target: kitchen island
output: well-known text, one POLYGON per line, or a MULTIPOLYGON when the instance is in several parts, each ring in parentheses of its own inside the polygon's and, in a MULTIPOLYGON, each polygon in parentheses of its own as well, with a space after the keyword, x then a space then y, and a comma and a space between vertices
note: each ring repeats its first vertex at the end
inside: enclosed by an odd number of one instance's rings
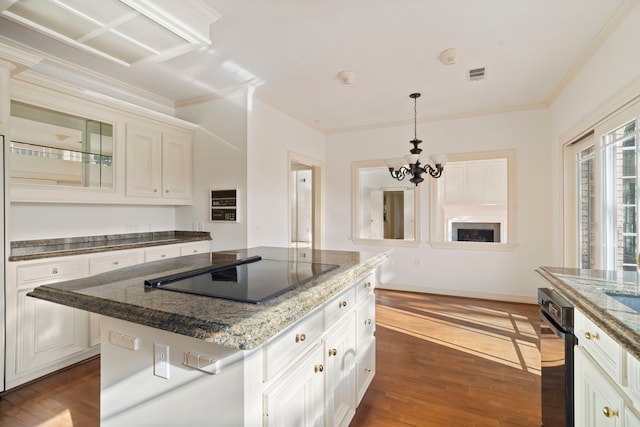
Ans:
POLYGON ((29 296, 101 314, 101 425, 206 425, 227 426, 289 425, 347 425, 375 372, 375 299, 373 292, 377 268, 388 259, 385 254, 261 247, 186 256, 129 267, 85 278, 37 287, 29 296), (223 264, 255 256, 270 260, 333 265, 338 267, 313 278, 293 289, 258 304, 240 302, 151 288, 143 284, 145 280, 223 264))

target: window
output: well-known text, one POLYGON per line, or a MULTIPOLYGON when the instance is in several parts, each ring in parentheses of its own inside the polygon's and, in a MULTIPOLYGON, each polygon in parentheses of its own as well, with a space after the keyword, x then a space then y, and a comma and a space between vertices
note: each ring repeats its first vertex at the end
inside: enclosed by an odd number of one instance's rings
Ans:
POLYGON ((515 151, 499 151, 495 152, 463 153, 449 155, 442 178, 431 180, 431 242, 432 247, 489 250, 502 250, 513 249, 515 241, 515 151))
POLYGON ((614 118, 595 130, 595 136, 579 143, 572 147, 576 184, 577 264, 580 268, 594 268, 610 270, 636 271, 638 250, 638 178, 640 172, 638 158, 640 154, 638 143, 640 135, 639 117, 634 117, 622 123, 623 117, 619 117, 617 125, 614 118))

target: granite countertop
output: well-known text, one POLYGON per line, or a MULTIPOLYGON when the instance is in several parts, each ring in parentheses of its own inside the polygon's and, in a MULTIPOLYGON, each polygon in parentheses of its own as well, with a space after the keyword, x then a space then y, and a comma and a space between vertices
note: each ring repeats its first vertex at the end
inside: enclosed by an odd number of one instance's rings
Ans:
POLYGON ((376 253, 261 247, 256 248, 191 255, 132 266, 89 277, 37 287, 29 296, 152 327, 237 349, 246 350, 255 348, 306 315, 386 261, 389 257, 384 253, 376 253), (339 267, 281 295, 259 304, 246 303, 144 287, 144 280, 209 266, 221 265, 252 256, 260 256, 264 259, 335 264, 339 267))
POLYGON ((11 241, 9 261, 20 261, 101 252, 173 244, 186 243, 194 241, 211 240, 210 232, 180 231, 164 231, 160 232, 135 233, 93 236, 19 241, 11 241))
POLYGON ((541 267, 535 270, 550 283, 553 288, 563 296, 600 328, 621 344, 623 348, 635 357, 640 360, 640 313, 639 313, 606 294, 611 293, 635 296, 640 296, 640 275, 636 272, 622 272, 551 267, 541 267))

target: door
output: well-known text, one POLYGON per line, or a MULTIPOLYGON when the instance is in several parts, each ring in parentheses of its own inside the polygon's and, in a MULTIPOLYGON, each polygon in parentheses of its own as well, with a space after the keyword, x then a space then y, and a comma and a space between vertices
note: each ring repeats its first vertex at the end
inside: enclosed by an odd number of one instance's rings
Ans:
POLYGON ((296 153, 289 152, 289 163, 288 167, 289 181, 289 246, 294 247, 320 249, 324 246, 323 226, 324 222, 323 215, 323 177, 324 165, 318 161, 296 153))

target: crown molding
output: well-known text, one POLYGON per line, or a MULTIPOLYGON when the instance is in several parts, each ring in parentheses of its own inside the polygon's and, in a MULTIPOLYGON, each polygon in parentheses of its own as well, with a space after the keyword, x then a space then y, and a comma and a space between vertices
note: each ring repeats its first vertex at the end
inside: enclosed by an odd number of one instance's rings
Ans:
MULTIPOLYGON (((478 117, 511 113, 523 111, 542 109, 548 108, 549 104, 544 101, 539 103, 529 104, 525 105, 477 111, 418 118, 416 123, 429 123, 478 117)), ((404 120, 400 121, 388 122, 378 124, 330 129, 325 131, 325 134, 329 135, 363 131, 402 126, 410 125, 414 124, 412 120, 404 120)))
POLYGON ((0 59, 14 65, 11 75, 19 73, 38 64, 44 59, 42 55, 36 54, 6 43, 4 38, 0 36, 0 59))

